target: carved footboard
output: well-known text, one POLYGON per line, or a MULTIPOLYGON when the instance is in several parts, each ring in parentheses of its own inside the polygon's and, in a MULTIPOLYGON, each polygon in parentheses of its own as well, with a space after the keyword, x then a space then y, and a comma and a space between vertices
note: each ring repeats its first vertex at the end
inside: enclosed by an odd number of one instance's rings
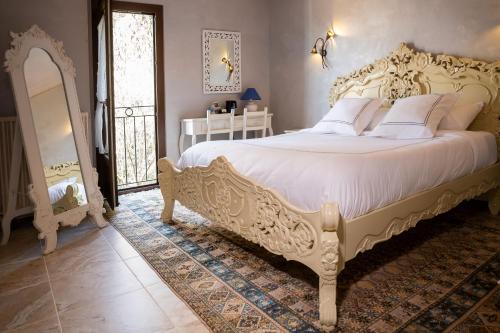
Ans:
POLYGON ((265 248, 271 252, 302 263, 314 270, 320 276, 320 320, 323 328, 333 328, 336 323, 336 282, 337 274, 343 266, 342 253, 337 232, 342 221, 337 204, 324 204, 320 212, 305 212, 291 205, 277 193, 261 186, 240 175, 224 157, 219 157, 207 167, 195 167, 179 170, 166 158, 159 160, 159 181, 165 205, 162 215, 163 220, 171 220, 175 200, 213 222, 218 224, 265 248))

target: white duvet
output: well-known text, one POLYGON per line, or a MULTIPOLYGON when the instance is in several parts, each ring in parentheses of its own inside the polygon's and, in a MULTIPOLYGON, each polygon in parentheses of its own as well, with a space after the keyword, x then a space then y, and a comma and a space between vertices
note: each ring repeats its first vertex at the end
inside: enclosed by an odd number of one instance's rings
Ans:
POLYGON ((218 156, 224 155, 238 171, 261 185, 274 189, 286 198, 291 204, 308 211, 318 211, 324 202, 338 202, 342 215, 347 219, 351 219, 419 192, 458 178, 495 163, 497 159, 497 150, 494 136, 486 132, 458 131, 439 131, 433 139, 398 140, 363 136, 344 136, 333 134, 316 134, 303 131, 301 132, 259 139, 227 141, 213 141, 197 144, 183 153, 178 163, 179 168, 194 166, 206 166, 218 156))

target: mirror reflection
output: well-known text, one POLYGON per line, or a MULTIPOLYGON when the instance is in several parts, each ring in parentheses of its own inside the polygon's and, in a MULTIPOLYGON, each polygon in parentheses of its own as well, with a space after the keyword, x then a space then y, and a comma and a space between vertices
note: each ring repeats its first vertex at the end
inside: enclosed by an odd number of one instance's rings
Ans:
POLYGON ((24 64, 24 73, 33 116, 33 120, 42 160, 50 201, 56 215, 87 203, 87 199, 73 132, 63 81, 60 71, 47 52, 39 48, 32 48, 24 64))
POLYGON ((210 44, 210 67, 211 71, 210 80, 210 85, 227 86, 234 84, 233 77, 235 56, 234 53, 234 41, 229 39, 211 38, 209 42, 210 44))

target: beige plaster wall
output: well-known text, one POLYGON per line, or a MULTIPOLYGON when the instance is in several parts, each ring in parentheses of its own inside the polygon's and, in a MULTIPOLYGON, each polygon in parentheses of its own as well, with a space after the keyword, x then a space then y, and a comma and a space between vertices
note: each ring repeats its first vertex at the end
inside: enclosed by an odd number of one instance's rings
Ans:
MULTIPOLYGON (((329 89, 335 78, 385 55, 403 40, 420 49, 432 52, 443 52, 489 60, 500 58, 500 1, 493 0, 274 0, 144 0, 144 2, 160 4, 164 6, 167 155, 176 160, 181 118, 202 117, 206 107, 213 101, 238 100, 239 94, 221 95, 203 95, 202 89, 201 30, 206 29, 233 30, 242 32, 242 74, 243 88, 256 86, 263 99, 261 106, 268 105, 274 114, 273 126, 278 132, 288 128, 300 128, 313 125, 328 109, 327 99, 329 89), (328 26, 333 24, 338 36, 329 50, 330 69, 322 70, 319 57, 310 55, 309 51, 316 37, 323 36, 328 26)), ((10 42, 9 31, 24 31, 35 22, 55 38, 63 41, 68 55, 73 59, 77 72, 77 88, 82 111, 91 110, 94 93, 90 88, 92 83, 89 36, 88 2, 84 0, 22 0, 2 0, 0 16, 0 53, 2 57, 10 42)), ((8 77, 3 70, 0 74, 0 116, 16 114, 8 77)))
POLYGON ((500 1, 495 0, 339 0, 271 0, 271 72, 271 108, 276 115, 275 128, 278 132, 287 129, 313 126, 328 110, 328 95, 330 87, 337 76, 346 74, 385 55, 398 46, 400 42, 406 42, 418 49, 430 52, 445 53, 476 58, 490 61, 500 59, 500 1), (328 61, 331 68, 324 71, 321 67, 320 56, 311 56, 310 51, 315 39, 325 35, 327 28, 332 25, 338 35, 333 45, 328 48, 328 61))
MULTIPOLYGON (((54 38, 63 42, 67 54, 73 60, 76 70, 76 84, 81 110, 85 112, 90 111, 93 99, 91 92, 90 58, 88 2, 83 0, 2 0, 0 6, 0 58, 3 65, 5 51, 9 48, 11 39, 9 32, 25 32, 32 24, 37 24, 54 38)), ((11 116, 16 115, 15 104, 8 74, 4 70, 0 70, 0 116, 11 116)))
MULTIPOLYGON (((256 87, 262 99, 258 104, 265 106, 270 104, 270 84, 269 69, 270 59, 269 48, 270 42, 269 27, 270 23, 269 0, 261 0, 141 0, 137 2, 153 3, 163 5, 164 13, 165 86, 166 92, 166 130, 167 156, 173 160, 178 158, 178 143, 180 131, 180 120, 184 118, 205 117, 206 109, 213 101, 237 100, 239 109, 244 103, 238 99, 244 91, 248 87, 256 87), (238 94, 203 94, 202 85, 202 31, 205 29, 236 31, 241 32, 242 93, 238 94)), ((185 147, 189 147, 191 141, 186 138, 185 147)))
MULTIPOLYGON (((173 159, 178 159, 178 142, 181 118, 203 117, 210 102, 236 99, 241 107, 240 94, 227 94, 205 95, 202 91, 202 67, 201 34, 203 29, 211 29, 240 31, 242 40, 242 88, 255 87, 262 97, 261 105, 270 105, 270 90, 269 67, 270 60, 269 49, 270 38, 269 33, 269 0, 147 0, 142 2, 160 4, 164 6, 164 33, 165 63, 167 155, 173 159)), ((10 42, 9 31, 24 31, 35 22, 55 38, 62 41, 69 56, 73 59, 77 72, 77 87, 81 109, 86 112, 93 108, 94 93, 92 89, 91 47, 89 32, 88 2, 84 0, 22 0, 2 0, 0 16, 0 53, 2 57, 10 42)), ((15 115, 15 107, 8 76, 3 70, 0 74, 0 116, 15 115)))

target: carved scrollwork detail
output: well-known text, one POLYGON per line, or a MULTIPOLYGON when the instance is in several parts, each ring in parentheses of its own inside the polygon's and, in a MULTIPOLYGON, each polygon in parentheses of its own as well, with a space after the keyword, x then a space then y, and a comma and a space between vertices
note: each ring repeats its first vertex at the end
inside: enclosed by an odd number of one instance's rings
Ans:
POLYGON ((102 194, 98 185, 98 175, 97 171, 94 167, 92 170, 92 179, 89 181, 93 182, 96 188, 94 192, 89 194, 89 214, 93 216, 103 215, 101 214, 106 212, 104 208, 103 209, 104 202, 104 198, 102 194))
POLYGON ((44 207, 40 205, 41 200, 38 193, 34 187, 32 183, 28 187, 28 193, 29 197, 33 203, 34 207, 34 224, 39 232, 38 239, 44 239, 48 235, 57 231, 59 227, 59 223, 52 223, 53 213, 51 207, 44 207))
POLYGON ((314 251, 317 240, 316 233, 312 226, 299 215, 284 207, 280 201, 270 192, 266 190, 258 189, 256 199, 256 219, 251 228, 253 234, 258 243, 270 251, 274 253, 286 255, 289 254, 297 254, 299 257, 309 255, 314 251))
POLYGON ((197 211, 202 208, 198 206, 203 202, 202 197, 202 192, 200 174, 199 170, 195 169, 187 169, 182 173, 175 176, 174 183, 175 193, 174 197, 178 199, 181 202, 187 207, 193 210, 197 211))
POLYGON ((332 275, 337 276, 337 269, 338 265, 339 255, 338 247, 339 243, 338 239, 330 239, 328 240, 323 240, 321 247, 321 262, 323 269, 325 275, 332 275))
POLYGON ((11 44, 11 48, 6 51, 4 66, 6 71, 9 72, 23 64, 24 59, 21 60, 18 55, 22 48, 24 40, 27 39, 32 38, 36 40, 48 40, 61 61, 60 66, 62 66, 62 70, 68 72, 72 77, 76 77, 76 71, 72 60, 66 54, 62 42, 54 39, 43 30, 36 25, 32 25, 29 30, 23 33, 18 33, 10 32, 12 39, 11 44))
POLYGON ((330 105, 333 105, 347 89, 354 85, 362 86, 368 83, 371 79, 378 78, 383 78, 383 83, 381 87, 381 95, 388 99, 392 103, 399 98, 417 95, 422 93, 420 84, 417 79, 418 73, 418 68, 422 68, 428 65, 432 60, 431 55, 426 53, 417 53, 411 49, 405 44, 401 44, 399 48, 394 51, 387 57, 377 60, 374 64, 370 64, 346 76, 337 78, 332 88, 330 96, 330 105))
POLYGON ((435 64, 444 68, 448 73, 452 75, 458 73, 462 73, 470 69, 480 72, 485 73, 490 73, 492 74, 497 73, 500 71, 498 62, 494 63, 487 63, 482 61, 474 60, 470 58, 459 58, 447 55, 437 55, 436 57, 435 64))
POLYGON ((401 219, 397 218, 393 219, 383 232, 377 235, 368 235, 360 242, 356 250, 356 255, 361 252, 372 249, 375 244, 384 241, 409 229, 416 226, 419 221, 439 215, 448 211, 455 207, 463 201, 472 199, 495 188, 500 185, 496 182, 482 182, 481 184, 474 186, 463 192, 458 194, 451 191, 447 191, 441 195, 437 201, 431 206, 424 210, 409 215, 405 218, 401 219))
POLYGON ((57 176, 65 176, 75 171, 80 171, 80 168, 79 161, 68 161, 70 162, 66 162, 53 165, 49 166, 44 166, 44 173, 47 178, 49 178, 57 176))
POLYGON ((490 131, 497 137, 498 150, 500 154, 500 100, 499 96, 500 82, 500 60, 489 63, 464 57, 458 57, 447 55, 437 55, 413 50, 403 43, 399 47, 386 57, 377 60, 345 76, 341 76, 336 79, 330 91, 329 100, 330 107, 338 100, 345 96, 359 95, 384 98, 391 104, 397 99, 416 95, 447 91, 452 92, 463 92, 467 86, 468 93, 463 93, 467 102, 476 102, 483 100, 486 104, 481 113, 476 118, 470 128, 490 131), (477 100, 470 98, 472 95, 477 96, 477 100))
MULTIPOLYGON (((406 44, 402 43, 399 47, 386 57, 378 60, 348 75, 337 78, 332 87, 330 95, 330 105, 333 105, 351 86, 363 86, 373 79, 383 78, 383 82, 381 88, 381 95, 392 102, 396 99, 424 93, 422 89, 423 82, 419 82, 419 75, 427 70, 429 66, 436 68, 441 68, 445 70, 451 78, 463 73, 483 73, 490 74, 493 80, 498 81, 498 75, 500 72, 500 61, 488 63, 463 57, 456 57, 448 55, 438 55, 434 56, 429 53, 417 52, 409 48, 406 44)), ((498 86, 499 82, 493 82, 498 86)))
POLYGON ((219 157, 207 167, 201 168, 186 168, 182 171, 177 171, 170 162, 162 164, 163 172, 160 176, 160 184, 168 194, 166 179, 162 176, 173 171, 171 179, 173 186, 175 199, 188 208, 197 212, 206 218, 231 230, 238 232, 244 237, 263 246, 271 252, 286 256, 307 256, 314 252, 317 242, 317 235, 315 229, 299 213, 295 213, 292 208, 284 205, 277 196, 271 191, 255 185, 245 178, 238 174, 224 157, 219 157), (245 200, 243 196, 251 194, 256 200, 245 200))
POLYGON ((213 220, 220 224, 227 226, 231 226, 232 224, 231 213, 230 209, 231 199, 231 191, 229 187, 225 182, 222 178, 219 183, 214 183, 215 187, 215 193, 214 198, 210 199, 215 200, 215 204, 212 206, 207 206, 207 215, 213 220))
POLYGON ((390 83, 383 87, 383 95, 388 99, 390 103, 393 103, 396 99, 404 97, 419 95, 421 94, 421 89, 419 84, 414 80, 415 73, 411 71, 400 74, 396 74, 389 79, 390 83))
MULTIPOLYGON (((237 214, 231 214, 232 205, 244 205, 244 202, 235 198, 237 191, 229 180, 231 176, 227 172, 227 166, 217 158, 206 170, 201 170, 197 168, 189 168, 174 176, 174 197, 185 206, 199 213, 208 219, 214 222, 227 227, 232 230, 237 228, 238 218, 237 214)), ((233 207, 236 212, 241 211, 244 207, 233 207)))
POLYGON ((105 212, 105 210, 103 207, 104 200, 103 196, 99 190, 98 190, 96 191, 95 191, 89 195, 89 214, 93 216, 98 215, 99 215, 105 212))

